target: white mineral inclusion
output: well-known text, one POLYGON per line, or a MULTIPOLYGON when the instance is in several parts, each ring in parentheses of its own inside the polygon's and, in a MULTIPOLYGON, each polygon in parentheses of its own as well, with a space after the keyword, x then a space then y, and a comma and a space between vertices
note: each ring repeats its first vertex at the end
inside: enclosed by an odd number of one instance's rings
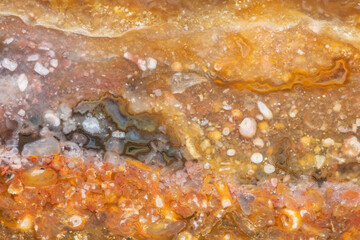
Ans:
POLYGON ((59 67, 58 66, 58 60, 56 59, 51 59, 50 61, 50 65, 55 68, 59 67))
POLYGON ((265 144, 263 140, 260 138, 255 138, 253 142, 253 144, 257 147, 261 148, 264 147, 264 143, 265 144))
POLYGON ((235 153, 235 149, 228 149, 227 151, 227 155, 230 156, 234 156, 236 152, 235 153))
POLYGON ((44 118, 46 122, 52 126, 57 127, 59 126, 61 122, 58 116, 57 117, 54 113, 49 111, 50 112, 45 113, 44 118))
POLYGON ((230 134, 230 129, 227 127, 226 127, 222 130, 222 134, 226 136, 230 134))
POLYGON ((154 58, 149 57, 147 59, 146 57, 147 68, 150 70, 154 70, 155 68, 156 70, 157 62, 154 58))
POLYGON ((112 133, 112 137, 123 139, 125 138, 125 132, 119 131, 118 130, 113 132, 112 133))
POLYGON ((77 227, 81 225, 82 223, 82 219, 81 217, 77 215, 73 215, 69 220, 71 223, 73 227, 77 227))
POLYGON ((264 171, 266 174, 270 174, 274 172, 275 171, 275 167, 274 166, 270 164, 266 164, 264 167, 264 171))
POLYGON ((26 113, 25 110, 21 109, 18 111, 18 115, 22 117, 24 117, 26 113))
POLYGON ((15 39, 11 37, 6 39, 2 42, 7 45, 13 42, 14 40, 15 39))
POLYGON ((247 117, 245 118, 244 118, 239 127, 239 131, 241 135, 245 138, 249 139, 255 136, 256 132, 256 125, 257 125, 255 120, 256 119, 247 117))
POLYGON ((251 161, 254 163, 258 164, 262 162, 263 160, 263 155, 260 153, 253 153, 251 157, 251 161))
POLYGON ((29 55, 27 58, 27 61, 32 62, 33 61, 37 61, 39 58, 39 54, 31 54, 33 55, 29 55))
POLYGON ((1 61, 3 62, 1 63, 3 67, 11 71, 14 71, 17 67, 18 66, 17 62, 14 61, 7 58, 5 58, 1 61))
POLYGON ((273 115, 271 111, 262 101, 258 101, 257 104, 257 105, 259 109, 259 110, 266 120, 269 120, 273 118, 273 115))
POLYGON ((163 201, 162 200, 159 195, 157 195, 155 200, 156 204, 156 207, 160 208, 164 207, 163 201))
POLYGON ((20 74, 17 80, 17 83, 20 91, 23 92, 24 92, 28 85, 28 80, 27 76, 23 73, 24 74, 20 74))
POLYGON ((84 130, 92 134, 99 133, 100 133, 101 129, 99 123, 99 121, 95 118, 93 117, 85 119, 82 123, 82 126, 84 130))
POLYGON ((34 71, 43 76, 47 76, 45 75, 49 74, 50 71, 40 63, 38 62, 37 61, 34 67, 34 71))
POLYGON ((230 200, 228 199, 224 199, 223 201, 222 199, 222 204, 223 208, 226 208, 232 205, 230 200))
POLYGON ((323 166, 326 160, 326 157, 322 155, 315 155, 315 160, 316 168, 319 169, 323 166))

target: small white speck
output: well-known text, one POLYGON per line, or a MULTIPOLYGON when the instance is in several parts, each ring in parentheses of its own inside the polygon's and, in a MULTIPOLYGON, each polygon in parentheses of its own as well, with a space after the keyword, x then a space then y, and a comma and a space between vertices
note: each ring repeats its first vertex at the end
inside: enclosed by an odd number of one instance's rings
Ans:
POLYGON ((51 59, 50 61, 50 65, 55 68, 58 66, 58 60, 56 59, 51 59))
POLYGON ((7 69, 11 71, 13 71, 17 68, 18 64, 14 61, 7 58, 4 58, 2 61, 2 66, 7 69))
POLYGON ((230 129, 227 127, 225 127, 222 132, 222 134, 226 136, 230 134, 230 129))
POLYGON ((264 171, 266 174, 270 174, 274 172, 275 171, 275 167, 274 166, 270 164, 266 164, 264 167, 264 171))
POLYGON ((263 160, 263 155, 260 153, 253 153, 251 156, 251 161, 254 163, 258 164, 262 162, 263 160))
POLYGON ((342 107, 343 106, 339 103, 336 103, 333 108, 333 111, 337 112, 341 112, 340 111, 342 107))
POLYGON ((33 55, 29 55, 27 58, 27 61, 31 62, 32 61, 37 61, 39 58, 39 54, 31 54, 33 55))
POLYGON ((200 124, 201 126, 205 126, 210 122, 206 119, 203 119, 204 120, 201 120, 200 124))
POLYGON ((69 220, 71 223, 73 227, 77 227, 81 225, 82 223, 82 219, 81 217, 77 215, 73 215, 69 220))
POLYGON ((297 52, 299 55, 304 55, 305 53, 300 49, 298 49, 297 52))
POLYGON ((227 151, 227 155, 230 156, 234 156, 236 152, 235 153, 235 149, 228 149, 227 151))
POLYGON ((322 167, 326 160, 326 157, 322 155, 315 155, 315 158, 316 168, 319 169, 322 167))
POLYGON ((45 75, 49 74, 50 71, 40 63, 38 62, 37 62, 34 67, 34 71, 43 76, 47 76, 45 75))
POLYGON ((256 138, 253 140, 253 144, 257 147, 261 148, 264 147, 264 141, 260 138, 256 138))
POLYGON ((303 218, 304 216, 304 215, 309 213, 307 210, 303 209, 301 211, 300 209, 300 214, 303 218))
POLYGON ((163 201, 162 200, 159 195, 157 195, 155 200, 156 202, 156 207, 160 208, 164 207, 163 201))
POLYGON ((225 240, 230 240, 231 238, 229 234, 227 234, 222 238, 225 240))
POLYGON ((256 117, 256 119, 260 121, 264 120, 264 116, 261 114, 257 114, 256 117))
POLYGON ((145 60, 140 58, 137 60, 137 66, 138 66, 140 70, 145 71, 147 70, 147 64, 145 60))
POLYGON ((116 131, 112 132, 112 137, 118 138, 122 139, 125 138, 125 132, 119 131, 116 131))
POLYGON ((335 143, 335 141, 334 140, 330 138, 327 138, 322 140, 322 145, 325 147, 330 147, 334 145, 335 143))
POLYGON ((125 52, 123 56, 124 56, 125 59, 132 61, 133 59, 133 57, 131 53, 127 52, 125 52))
POLYGON ((228 105, 224 105, 223 108, 225 110, 231 110, 232 108, 232 106, 228 105))
POLYGON ((40 175, 44 173, 44 170, 42 169, 34 169, 31 173, 32 176, 35 176, 40 175))
POLYGON ((19 225, 21 226, 18 226, 22 229, 25 229, 23 230, 31 228, 32 224, 32 222, 30 218, 29 217, 25 217, 20 223, 19 225))
POLYGON ((295 109, 292 111, 290 111, 289 116, 292 118, 296 117, 297 114, 297 110, 295 109))
POLYGON ((210 169, 210 164, 209 163, 205 163, 204 165, 204 169, 210 169))
POLYGON ((154 58, 148 57, 146 59, 147 67, 149 70, 153 70, 156 69, 157 63, 157 62, 154 58))
POLYGON ((23 73, 24 74, 20 74, 17 80, 17 82, 19 89, 22 92, 26 90, 24 89, 26 89, 28 85, 28 81, 27 76, 23 73))
POLYGON ((11 37, 6 39, 2 42, 5 44, 9 44, 13 42, 14 38, 11 37))
POLYGON ((53 50, 49 50, 49 52, 48 53, 51 58, 54 58, 55 56, 55 52, 53 50))
POLYGON ((24 117, 26 113, 25 112, 23 109, 20 109, 18 112, 18 114, 19 116, 24 117))
POLYGON ((222 199, 222 204, 223 208, 226 208, 232 205, 230 200, 228 199, 224 199, 223 201, 222 199))
POLYGON ((153 91, 156 96, 159 97, 163 94, 162 93, 161 89, 156 89, 153 91))

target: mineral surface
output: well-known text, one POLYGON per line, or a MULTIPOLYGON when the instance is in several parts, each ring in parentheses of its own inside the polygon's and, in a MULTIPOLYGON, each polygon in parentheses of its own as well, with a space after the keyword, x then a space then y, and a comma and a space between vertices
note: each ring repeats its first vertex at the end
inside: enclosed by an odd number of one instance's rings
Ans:
POLYGON ((216 239, 360 239, 360 137, 357 129, 360 125, 360 5, 358 1, 317 0, 65 0, 0 0, 0 239, 175 239, 179 240, 216 239))

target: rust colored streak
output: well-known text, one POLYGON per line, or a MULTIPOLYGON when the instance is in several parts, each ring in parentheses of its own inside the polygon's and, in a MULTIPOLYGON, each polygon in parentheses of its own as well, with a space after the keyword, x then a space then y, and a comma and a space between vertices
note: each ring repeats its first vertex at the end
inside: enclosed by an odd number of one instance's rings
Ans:
POLYGON ((287 90, 291 90, 295 85, 301 85, 307 87, 326 87, 336 85, 342 85, 346 82, 348 75, 350 71, 347 66, 345 60, 340 59, 335 61, 335 63, 333 67, 326 69, 320 69, 317 74, 311 75, 301 72, 295 72, 294 77, 284 84, 279 85, 271 84, 269 80, 255 80, 250 82, 246 82, 241 80, 229 82, 217 75, 214 75, 208 71, 205 76, 209 79, 220 85, 227 86, 233 86, 240 90, 244 89, 248 89, 255 92, 260 93, 267 93, 277 91, 287 90))

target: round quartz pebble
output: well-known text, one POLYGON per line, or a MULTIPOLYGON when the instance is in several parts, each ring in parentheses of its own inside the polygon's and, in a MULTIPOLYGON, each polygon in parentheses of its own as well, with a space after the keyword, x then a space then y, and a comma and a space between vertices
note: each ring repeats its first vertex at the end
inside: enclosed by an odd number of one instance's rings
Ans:
POLYGON ((261 148, 264 147, 264 141, 260 138, 255 138, 253 142, 253 144, 257 147, 261 148))
POLYGON ((274 166, 270 164, 266 164, 264 167, 264 171, 266 174, 270 174, 274 172, 275 171, 275 167, 274 166))
POLYGON ((227 155, 230 156, 234 156, 235 154, 235 149, 228 149, 227 151, 227 155))
POLYGON ((251 157, 251 161, 254 163, 258 164, 262 162, 263 160, 263 155, 260 153, 253 153, 251 157))
POLYGON ((230 134, 230 129, 227 127, 226 127, 222 130, 222 134, 226 136, 230 134))
POLYGON ((256 132, 256 122, 254 118, 245 117, 247 118, 242 119, 244 120, 240 123, 239 130, 240 134, 245 138, 249 139, 255 136, 256 132))

